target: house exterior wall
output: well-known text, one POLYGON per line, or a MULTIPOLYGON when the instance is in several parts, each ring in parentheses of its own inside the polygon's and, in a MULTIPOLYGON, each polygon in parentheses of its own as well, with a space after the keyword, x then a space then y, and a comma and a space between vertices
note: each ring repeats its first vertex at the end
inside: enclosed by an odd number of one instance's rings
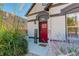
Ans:
POLYGON ((48 25, 50 25, 50 32, 51 30, 50 35, 51 35, 51 39, 58 40, 64 40, 65 38, 65 16, 58 16, 56 17, 51 17, 48 25))
MULTIPOLYGON (((38 30, 39 25, 38 27, 38 22, 37 20, 35 25, 34 21, 30 21, 32 22, 27 22, 27 26, 28 36, 30 38, 34 38, 34 31, 37 27, 38 30)), ((27 21, 34 20, 36 19, 37 14, 35 14, 27 17, 27 21)), ((38 36, 39 36, 39 35, 38 34, 38 36)))
MULTIPOLYGON (((35 4, 35 5, 29 13, 28 15, 31 14, 38 12, 38 13, 27 17, 27 21, 33 20, 37 20, 36 16, 37 16, 39 12, 44 11, 45 6, 42 6, 42 3, 39 3, 35 4)), ((30 21, 32 22, 27 22, 27 26, 28 34, 29 37, 34 37, 35 28, 36 29, 37 29, 38 32, 37 35, 39 38, 39 28, 38 21, 36 21, 36 24, 34 23, 35 21, 30 21)))
MULTIPOLYGON (((65 35, 66 37, 65 33, 66 35, 65 30, 65 15, 61 15, 63 16, 57 16, 53 17, 53 16, 48 19, 48 37, 49 39, 62 40, 62 39, 65 40, 66 39, 65 35)), ((62 5, 50 8, 49 11, 49 15, 52 15, 61 13, 61 9, 62 9, 70 5, 71 4, 65 4, 63 5, 62 5)), ((26 23, 28 24, 27 28, 28 26, 28 35, 32 37, 34 37, 34 31, 36 25, 37 29, 39 29, 38 22, 36 23, 38 24, 34 24, 34 21, 26 23)), ((36 4, 30 12, 29 14, 31 14, 37 12, 43 11, 45 6, 41 6, 43 5, 39 3, 37 4, 36 4), (39 10, 39 8, 40 8, 40 9, 39 10)), ((29 20, 33 20, 37 18, 35 17, 39 14, 33 14, 35 15, 28 16, 27 18, 28 22, 29 20)), ((39 36, 39 35, 38 34, 38 36, 39 36)))
POLYGON ((28 33, 28 37, 30 38, 34 38, 35 29, 37 29, 38 32, 37 37, 39 37, 39 28, 38 21, 36 21, 36 25, 34 21, 30 22, 27 23, 28 33))
POLYGON ((72 4, 70 4, 69 2, 69 4, 65 4, 58 6, 50 8, 49 12, 50 16, 52 14, 56 14, 61 13, 61 10, 66 7, 72 4))
POLYGON ((27 21, 31 20, 36 19, 37 14, 35 14, 27 17, 27 21))
MULTIPOLYGON (((49 9, 49 15, 55 15, 55 16, 50 16, 49 19, 47 20, 48 21, 48 38, 49 40, 48 39, 49 51, 48 51, 50 55, 56 55, 55 53, 60 51, 57 51, 57 49, 60 49, 62 46, 64 49, 67 49, 68 47, 75 46, 75 47, 79 47, 78 45, 79 45, 79 42, 78 42, 75 44, 72 43, 72 45, 70 45, 70 43, 67 42, 67 41, 61 41, 61 40, 66 40, 66 22, 65 21, 66 21, 66 15, 61 15, 61 10, 66 7, 72 4, 64 4, 59 6, 53 7, 49 9), (54 46, 55 45, 54 43, 56 43, 56 46, 54 46), (58 40, 58 41, 54 41, 54 40, 58 40), (59 15, 56 15, 56 14, 59 14, 59 15), (51 40, 53 40, 52 42, 51 40), (54 47, 56 47, 54 48, 54 47), (52 53, 54 53, 52 54, 52 53), (59 40, 60 40, 60 41, 59 40), (78 44, 77 43, 78 43, 78 44), (77 44, 77 45, 76 44, 77 44), (50 52, 49 51, 50 51, 50 52)), ((35 29, 38 29, 38 37, 39 37, 39 25, 38 25, 38 21, 36 21, 36 24, 34 23, 34 21, 30 22, 27 23, 27 26, 28 26, 28 35, 29 37, 34 37, 34 31, 35 29)), ((35 14, 30 16, 28 16, 28 20, 33 20, 33 19, 36 19, 36 17, 38 14, 35 14)), ((35 7, 36 9, 40 9, 38 7, 35 7)), ((39 11, 39 10, 36 10, 34 11, 35 12, 35 11, 39 11)), ((33 12, 32 10, 30 14, 33 12)), ((57 53, 57 55, 61 55, 57 53)), ((78 13, 79 16, 79 13, 78 13)), ((42 10, 42 9, 41 9, 42 10)), ((79 24, 78 24, 79 25, 79 24)))
POLYGON ((45 7, 45 6, 42 5, 42 3, 36 3, 32 10, 31 10, 29 14, 35 13, 36 12, 43 11, 45 7))
POLYGON ((27 23, 28 33, 29 38, 30 37, 34 37, 34 22, 29 22, 27 23))
MULTIPOLYGON (((58 16, 54 16, 50 17, 49 22, 48 26, 49 25, 50 34, 49 34, 51 38, 49 39, 54 40, 66 40, 66 34, 65 30, 66 32, 65 25, 65 15, 62 15, 58 16)), ((62 9, 70 5, 71 4, 65 4, 63 5, 62 5, 55 7, 50 8, 49 13, 50 15, 59 14, 60 14, 62 9)))

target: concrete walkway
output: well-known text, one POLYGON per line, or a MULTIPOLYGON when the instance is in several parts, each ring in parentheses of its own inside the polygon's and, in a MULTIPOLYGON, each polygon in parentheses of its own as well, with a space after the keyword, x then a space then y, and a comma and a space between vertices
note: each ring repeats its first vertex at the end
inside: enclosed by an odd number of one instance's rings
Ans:
POLYGON ((48 52, 48 46, 44 47, 38 45, 40 44, 35 44, 34 41, 34 39, 28 39, 29 47, 28 45, 29 53, 28 52, 27 56, 46 56, 48 52))

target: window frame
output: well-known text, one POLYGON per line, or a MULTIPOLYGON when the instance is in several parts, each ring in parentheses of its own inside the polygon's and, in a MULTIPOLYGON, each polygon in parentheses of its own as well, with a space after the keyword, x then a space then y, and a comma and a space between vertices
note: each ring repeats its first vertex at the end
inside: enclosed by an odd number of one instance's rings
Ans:
MULTIPOLYGON (((79 16, 77 14, 79 14, 79 13, 70 13, 65 15, 66 16, 66 38, 67 40, 71 40, 71 39, 74 40, 74 39, 78 39, 79 38, 79 34, 78 33, 79 33, 79 25, 78 25, 79 24, 78 22, 79 22, 78 19, 79 16), (75 28, 75 33, 77 34, 74 36, 72 34, 70 34, 71 36, 70 37, 68 32, 70 31, 68 29, 69 27, 67 23, 68 20, 67 20, 67 17, 70 17, 70 16, 75 18, 75 25, 74 26, 72 25, 72 29, 73 27, 75 28), (74 27, 75 26, 75 27, 74 27)), ((73 31, 72 32, 73 32, 73 31)))

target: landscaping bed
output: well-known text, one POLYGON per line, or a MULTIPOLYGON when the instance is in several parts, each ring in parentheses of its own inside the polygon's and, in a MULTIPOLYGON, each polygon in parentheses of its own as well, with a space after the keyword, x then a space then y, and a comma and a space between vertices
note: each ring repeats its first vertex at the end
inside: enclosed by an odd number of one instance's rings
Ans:
POLYGON ((75 41, 77 40, 73 41, 73 39, 71 42, 63 41, 51 41, 50 45, 51 43, 50 49, 51 47, 51 55, 60 56, 60 55, 67 56, 79 56, 79 41, 75 41))

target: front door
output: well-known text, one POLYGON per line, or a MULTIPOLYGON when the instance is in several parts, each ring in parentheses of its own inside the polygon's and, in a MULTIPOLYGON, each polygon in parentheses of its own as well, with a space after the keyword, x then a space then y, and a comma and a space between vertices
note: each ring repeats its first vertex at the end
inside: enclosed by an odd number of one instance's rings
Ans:
POLYGON ((47 21, 43 22, 39 22, 39 41, 45 43, 48 41, 47 28, 47 21))

